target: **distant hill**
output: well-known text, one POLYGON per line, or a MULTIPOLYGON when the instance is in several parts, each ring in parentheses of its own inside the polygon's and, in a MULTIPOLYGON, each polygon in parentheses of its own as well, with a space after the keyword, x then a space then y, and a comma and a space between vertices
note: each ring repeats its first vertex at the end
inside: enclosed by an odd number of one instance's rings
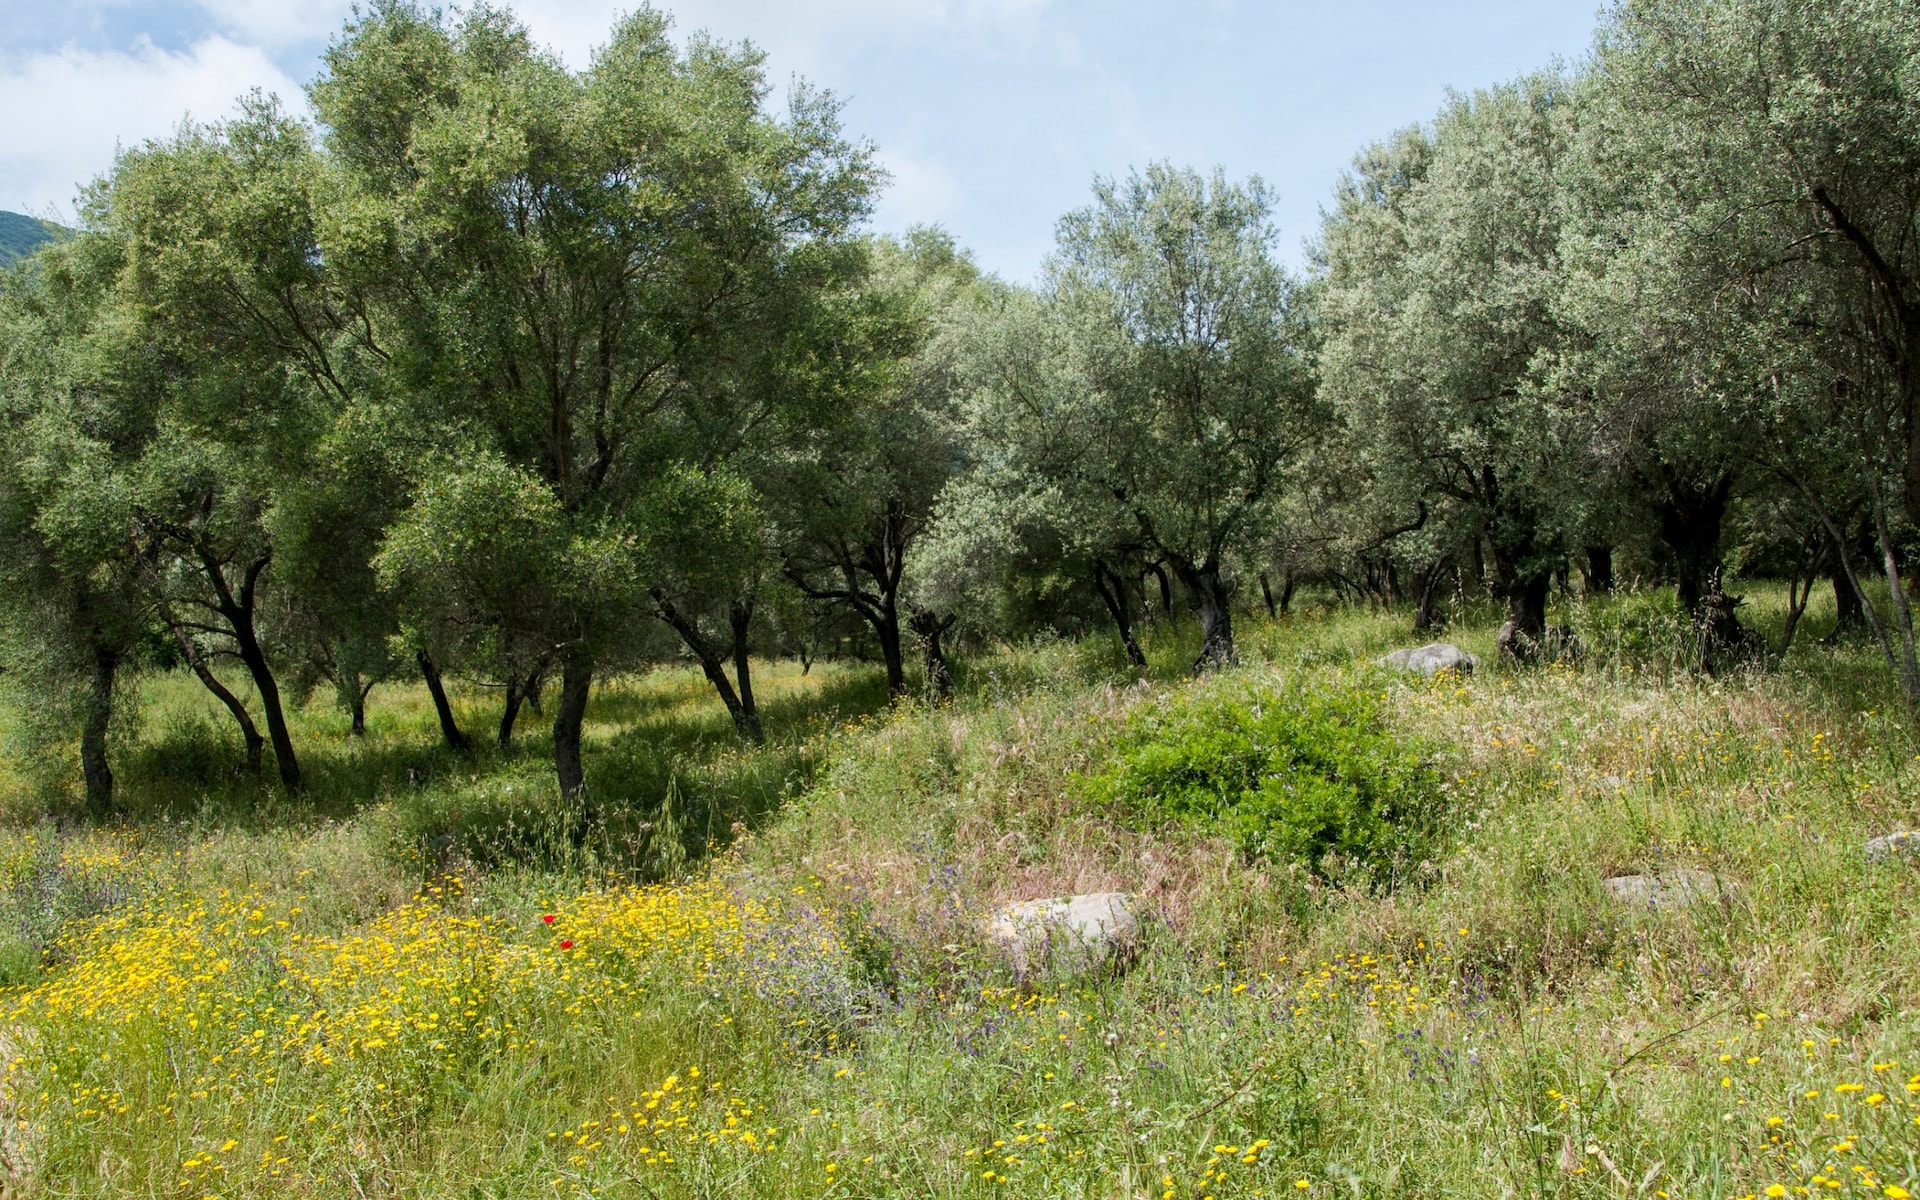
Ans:
POLYGON ((46 243, 71 237, 71 231, 55 223, 17 213, 0 211, 0 267, 7 266, 32 253, 46 243))

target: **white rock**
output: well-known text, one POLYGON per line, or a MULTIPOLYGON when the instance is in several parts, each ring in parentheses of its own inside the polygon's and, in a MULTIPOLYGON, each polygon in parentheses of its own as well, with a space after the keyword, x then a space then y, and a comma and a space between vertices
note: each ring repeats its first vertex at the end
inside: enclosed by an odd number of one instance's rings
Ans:
POLYGON ((1430 678, 1444 670, 1453 670, 1463 675, 1471 674, 1477 665, 1476 657, 1453 645, 1445 643, 1435 643, 1424 646, 1393 651, 1379 660, 1380 665, 1421 675, 1430 678))
POLYGON ((997 912, 986 926, 987 937, 1003 954, 1016 975, 1024 981, 1042 977, 1067 978, 1105 965, 1123 966, 1134 951, 1139 927, 1131 899, 1126 893, 1110 892, 1032 900, 1009 905, 997 912))
POLYGON ((1898 856, 1920 861, 1920 831, 1900 831, 1872 839, 1865 844, 1864 850, 1867 861, 1880 861, 1898 856))
POLYGON ((1732 883, 1706 871, 1682 869, 1659 873, 1622 876, 1606 879, 1602 884, 1615 899, 1656 909, 1684 907, 1699 903, 1716 901, 1735 889, 1732 883))

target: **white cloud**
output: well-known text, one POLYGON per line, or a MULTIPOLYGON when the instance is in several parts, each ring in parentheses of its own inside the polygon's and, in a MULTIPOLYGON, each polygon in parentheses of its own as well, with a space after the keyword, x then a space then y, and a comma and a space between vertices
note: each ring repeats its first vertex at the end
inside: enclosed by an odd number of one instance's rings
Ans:
MULTIPOLYGON (((869 48, 937 36, 1026 40, 1033 28, 1033 19, 1050 0, 775 0, 671 0, 657 5, 673 15, 676 33, 683 35, 704 29, 729 42, 749 40, 768 53, 770 70, 777 80, 795 72, 820 80, 821 72, 869 48)), ((634 5, 566 0, 521 0, 511 5, 540 40, 558 50, 572 66, 584 66, 593 47, 603 42, 615 18, 634 5)))
POLYGON ((150 138, 167 136, 186 116, 205 121, 230 115, 238 98, 254 87, 276 93, 291 104, 302 104, 300 86, 258 49, 217 36, 200 41, 181 53, 169 53, 144 42, 131 52, 93 52, 68 49, 0 61, 0 111, 14 115, 0 132, 0 207, 71 215, 70 203, 79 186, 111 168, 116 145, 132 146, 150 138))
POLYGON ((325 40, 339 29, 353 8, 349 0, 197 0, 198 7, 222 30, 247 43, 272 49, 325 40))
POLYGON ((881 198, 876 223, 881 228, 898 229, 913 225, 940 223, 951 219, 960 206, 962 187, 955 173, 937 159, 893 150, 882 150, 879 155, 879 161, 892 178, 881 198))

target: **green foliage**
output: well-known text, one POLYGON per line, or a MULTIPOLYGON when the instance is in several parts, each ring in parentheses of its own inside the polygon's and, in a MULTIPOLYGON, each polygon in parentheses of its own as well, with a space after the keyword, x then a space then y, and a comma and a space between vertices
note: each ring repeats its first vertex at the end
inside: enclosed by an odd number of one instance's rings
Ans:
POLYGON ((1439 777, 1419 744, 1394 735, 1386 725, 1377 693, 1368 690, 1224 689, 1155 706, 1131 722, 1114 746, 1111 765, 1085 781, 1086 793, 1130 823, 1191 822, 1228 831, 1245 854, 1279 863, 1296 862, 1326 874, 1348 863, 1381 882, 1392 882, 1434 851, 1445 809, 1439 777))

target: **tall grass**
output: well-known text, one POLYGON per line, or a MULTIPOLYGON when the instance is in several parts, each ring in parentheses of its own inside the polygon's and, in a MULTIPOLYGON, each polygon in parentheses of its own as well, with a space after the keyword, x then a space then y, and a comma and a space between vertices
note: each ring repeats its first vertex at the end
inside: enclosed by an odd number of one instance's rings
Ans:
MULTIPOLYGON (((875 671, 851 665, 764 668, 769 744, 744 750, 692 671, 616 680, 595 696, 588 732, 591 812, 559 805, 535 730, 513 752, 444 753, 421 694, 383 689, 364 743, 323 707, 295 714, 313 791, 294 802, 233 774, 234 752, 191 689, 160 679, 124 775, 132 817, 116 830, 23 824, 0 836, 10 1067, 0 1115, 0 1155, 19 1185, 63 1195, 750 1196, 1650 1196, 1665 1200, 1822 1194, 1898 1197, 1920 1188, 1920 870, 1862 856, 1867 837, 1919 824, 1920 745, 1871 646, 1819 644, 1820 611, 1784 660, 1700 676, 1661 599, 1631 596, 1568 609, 1587 646, 1581 661, 1511 671, 1490 659, 1495 613, 1463 612, 1448 636, 1484 657, 1478 674, 1425 681, 1384 674, 1372 660, 1408 638, 1403 614, 1323 608, 1243 629, 1244 666, 1223 679, 1189 680, 1190 633, 1150 630, 1150 667, 1134 672, 1105 639, 972 651, 951 706, 888 705, 875 671), (1151 711, 1203 712, 1292 693, 1376 697, 1382 727, 1437 774, 1433 836, 1389 885, 1261 855, 1226 821, 1144 819, 1089 783, 1151 711), (1008 900, 1091 890, 1131 891, 1151 919, 1132 969, 1026 992, 980 941, 981 917, 1008 900), (1656 910, 1612 899, 1605 878, 1678 869, 1711 872, 1718 884, 1702 904, 1656 910)), ((1753 588, 1749 621, 1777 632, 1780 596, 1753 588)), ((463 723, 484 730, 489 696, 459 696, 463 723)))

